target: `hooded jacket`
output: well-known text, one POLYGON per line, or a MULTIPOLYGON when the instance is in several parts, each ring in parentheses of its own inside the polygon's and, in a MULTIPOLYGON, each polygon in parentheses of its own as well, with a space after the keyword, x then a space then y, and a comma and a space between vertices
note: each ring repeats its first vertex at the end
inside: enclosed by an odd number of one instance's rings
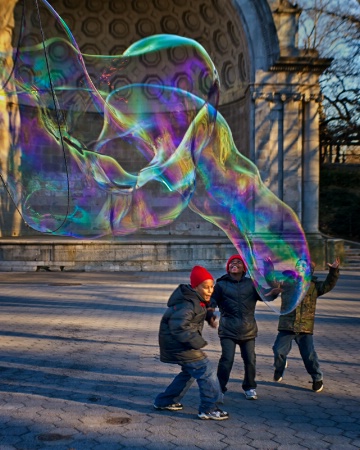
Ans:
POLYGON ((312 334, 314 329, 315 314, 317 298, 332 290, 336 285, 339 275, 339 269, 331 268, 324 282, 318 281, 316 276, 312 276, 309 288, 302 302, 291 312, 280 316, 279 318, 278 331, 291 331, 297 333, 303 333, 312 334))
MULTIPOLYGON (((229 338, 237 340, 248 340, 257 337, 258 328, 255 318, 255 310, 257 301, 261 299, 250 278, 243 276, 239 281, 235 279, 228 274, 225 274, 217 280, 211 299, 212 306, 218 306, 221 314, 218 332, 220 338, 229 338)), ((273 299, 270 296, 269 300, 273 299)))
POLYGON ((175 290, 170 297, 167 304, 168 307, 163 316, 160 323, 159 334, 160 360, 165 363, 171 363, 175 364, 188 363, 204 359, 207 356, 200 349, 206 346, 207 342, 203 339, 202 334, 203 327, 207 312, 204 300, 198 294, 190 285, 181 284, 175 290))

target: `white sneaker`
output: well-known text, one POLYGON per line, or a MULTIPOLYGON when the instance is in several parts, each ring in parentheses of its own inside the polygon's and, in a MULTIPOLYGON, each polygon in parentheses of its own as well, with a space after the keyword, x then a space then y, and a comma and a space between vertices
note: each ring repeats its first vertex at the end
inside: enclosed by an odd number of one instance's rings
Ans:
POLYGON ((249 389, 251 390, 247 390, 244 392, 246 399, 251 400, 256 400, 258 398, 257 395, 256 390, 254 389, 249 389))
POLYGON ((226 412, 219 409, 216 409, 216 410, 208 412, 199 412, 198 417, 203 420, 209 420, 207 419, 214 420, 225 420, 229 418, 229 414, 226 412))

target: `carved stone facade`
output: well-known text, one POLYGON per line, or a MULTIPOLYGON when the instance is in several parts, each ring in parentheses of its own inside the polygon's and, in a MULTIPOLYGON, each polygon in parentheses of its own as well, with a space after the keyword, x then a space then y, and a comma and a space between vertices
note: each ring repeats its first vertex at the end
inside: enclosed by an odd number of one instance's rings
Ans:
MULTIPOLYGON (((51 4, 69 26, 83 52, 90 54, 120 54, 131 44, 146 36, 165 33, 176 34, 194 39, 201 43, 211 56, 219 72, 221 81, 220 110, 229 124, 238 150, 253 161, 258 167, 264 182, 276 195, 294 209, 301 220, 305 233, 318 235, 318 191, 319 181, 318 146, 318 108, 320 97, 318 77, 330 62, 318 59, 317 54, 304 54, 297 47, 297 22, 301 10, 286 0, 111 0, 50 0, 51 4)), ((186 210, 173 225, 152 232, 158 234, 223 236, 222 231, 186 210)), ((161 76, 161 61, 143 61, 147 66, 154 69, 153 77, 161 76)), ((129 79, 119 76, 111 82, 118 87, 129 83, 129 79)), ((55 26, 50 17, 43 21, 44 34, 55 26)), ((28 18, 35 27, 39 25, 34 7, 28 18)), ((15 9, 16 22, 20 20, 22 10, 20 2, 15 9)), ((37 37, 30 34, 26 38, 29 44, 35 44, 37 37)), ((177 53, 171 56, 174 62, 187 56, 177 53)), ((9 0, 0 0, 0 8, 9 4, 9 0)), ((15 232, 3 229, 8 235, 15 232)))

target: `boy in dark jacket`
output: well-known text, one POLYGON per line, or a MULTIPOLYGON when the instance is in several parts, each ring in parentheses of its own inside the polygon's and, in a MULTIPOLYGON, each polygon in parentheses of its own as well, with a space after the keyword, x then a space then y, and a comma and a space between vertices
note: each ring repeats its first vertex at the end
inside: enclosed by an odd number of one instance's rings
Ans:
MULTIPOLYGON (((218 306, 221 314, 220 322, 218 332, 222 349, 222 353, 218 365, 217 373, 222 392, 224 394, 227 390, 226 386, 228 382, 234 361, 236 345, 239 345, 244 365, 244 379, 242 385, 246 399, 253 400, 257 399, 256 389, 257 385, 255 380, 256 370, 255 340, 258 330, 255 318, 255 309, 257 301, 261 299, 251 279, 245 276, 246 272, 246 266, 241 256, 237 254, 230 257, 226 265, 227 274, 224 275, 217 280, 211 300, 213 307, 218 306)), ((267 291, 266 296, 270 296, 268 300, 273 300, 280 291, 277 288, 267 291)))
POLYGON ((200 403, 198 417, 202 419, 223 420, 229 417, 228 413, 219 409, 216 403, 221 395, 219 383, 215 372, 212 368, 206 354, 202 350, 208 343, 201 337, 205 318, 213 327, 214 321, 213 309, 207 310, 214 287, 214 280, 211 274, 204 268, 200 266, 194 266, 190 275, 190 285, 182 284, 177 287, 168 300, 167 308, 161 320, 159 334, 160 358, 162 362, 181 365, 181 371, 163 393, 158 394, 154 403, 154 409, 175 411, 183 409, 183 405, 179 402, 196 379, 200 392, 200 403))
MULTIPOLYGON (((313 276, 315 265, 312 261, 309 265, 306 260, 299 260, 295 268, 297 271, 306 270, 310 270, 312 275, 310 285, 306 294, 302 301, 292 312, 279 316, 278 333, 273 347, 274 357, 274 381, 281 382, 287 364, 286 359, 291 349, 293 339, 297 344, 306 369, 313 381, 312 388, 314 392, 320 392, 323 388, 323 374, 320 369, 318 357, 314 347, 313 335, 315 315, 317 298, 332 290, 335 286, 337 282, 339 274, 339 266, 340 260, 337 258, 332 264, 328 263, 329 273, 323 282, 317 280, 317 277, 313 276)), ((286 288, 282 296, 286 302, 286 288)), ((268 259, 267 264, 272 263, 268 259)))

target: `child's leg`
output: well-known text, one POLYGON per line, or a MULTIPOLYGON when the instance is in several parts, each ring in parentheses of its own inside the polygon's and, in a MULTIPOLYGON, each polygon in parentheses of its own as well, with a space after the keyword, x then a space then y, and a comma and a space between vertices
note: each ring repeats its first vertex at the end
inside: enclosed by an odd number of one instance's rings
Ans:
POLYGON ((236 347, 236 343, 232 339, 226 338, 221 338, 220 341, 222 349, 222 353, 218 365, 217 372, 217 376, 219 380, 222 392, 227 391, 226 386, 228 382, 233 365, 234 361, 236 347))
POLYGON ((182 366, 182 370, 173 380, 163 393, 161 393, 156 397, 155 402, 156 406, 163 407, 175 403, 179 402, 186 393, 193 383, 194 379, 187 369, 186 366, 182 366))
POLYGON ((292 341, 296 336, 293 332, 285 331, 279 331, 273 346, 274 358, 274 366, 275 370, 281 374, 284 372, 286 365, 286 359, 291 350, 292 346, 292 341))
POLYGON ((255 339, 251 339, 249 340, 240 342, 241 355, 244 363, 244 379, 242 385, 243 390, 246 391, 250 389, 255 389, 257 386, 255 379, 256 375, 256 364, 255 343, 255 339))
POLYGON ((217 409, 217 403, 221 395, 221 391, 219 381, 217 377, 216 372, 207 358, 191 363, 186 364, 188 370, 196 380, 198 384, 200 393, 200 399, 199 412, 210 412, 217 409))
POLYGON ((306 369, 314 381, 321 381, 323 378, 323 374, 320 368, 318 357, 314 347, 313 336, 312 334, 307 334, 303 333, 296 336, 296 341, 299 347, 300 352, 306 369))

